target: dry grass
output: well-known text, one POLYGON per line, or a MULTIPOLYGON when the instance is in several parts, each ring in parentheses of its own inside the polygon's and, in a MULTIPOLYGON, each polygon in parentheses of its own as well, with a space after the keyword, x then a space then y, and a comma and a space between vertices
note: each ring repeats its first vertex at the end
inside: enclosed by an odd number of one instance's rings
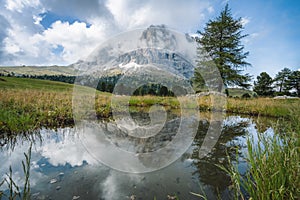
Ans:
MULTIPOLYGON (((68 126, 73 124, 72 102, 72 90, 69 89, 60 91, 49 91, 34 89, 21 90, 17 89, 1 90, 0 97, 0 132, 13 133, 23 131, 28 131, 43 127, 55 127, 68 126)), ((263 98, 246 100, 240 99, 233 99, 229 98, 227 101, 227 107, 226 111, 230 113, 257 115, 275 117, 286 117, 291 108, 300 108, 300 100, 276 100, 263 98)), ((140 111, 145 110, 151 106, 157 104, 165 106, 166 110, 173 110, 193 108, 195 105, 188 101, 188 97, 181 97, 177 98, 169 97, 143 96, 135 96, 129 97, 119 96, 114 99, 113 104, 115 109, 121 112, 129 105, 131 111, 140 111)), ((98 118, 108 118, 111 114, 111 95, 97 92, 95 104, 96 113, 98 118)), ((213 98, 207 97, 198 98, 199 108, 202 111, 210 111, 215 109, 220 110, 218 103, 213 102, 213 98)))
MULTIPOLYGON (((6 76, 5 81, 0 81, 0 133, 10 134, 29 131, 43 127, 54 127, 70 126, 74 124, 72 105, 73 85, 49 81, 35 80, 16 78, 7 78, 6 76)), ((300 100, 277 100, 265 98, 251 99, 237 99, 229 98, 227 99, 213 98, 213 96, 204 96, 197 99, 200 111, 225 110, 230 113, 267 116, 274 117, 284 117, 288 116, 289 110, 293 108, 300 112, 300 100), (222 101, 228 104, 222 105, 222 101)), ((166 111, 175 110, 179 114, 178 110, 195 108, 195 104, 190 99, 190 97, 177 97, 137 96, 128 97, 126 96, 115 96, 113 100, 111 94, 96 91, 95 107, 97 118, 107 118, 111 116, 112 107, 121 113, 128 105, 131 112, 147 112, 150 106, 157 104, 165 107, 166 111)))
POLYGON ((269 98, 265 98, 245 99, 238 99, 228 98, 227 110, 228 112, 241 114, 256 115, 271 117, 285 117, 289 116, 291 108, 292 109, 297 108, 298 111, 300 111, 300 100, 298 99, 281 99, 283 100, 269 98))

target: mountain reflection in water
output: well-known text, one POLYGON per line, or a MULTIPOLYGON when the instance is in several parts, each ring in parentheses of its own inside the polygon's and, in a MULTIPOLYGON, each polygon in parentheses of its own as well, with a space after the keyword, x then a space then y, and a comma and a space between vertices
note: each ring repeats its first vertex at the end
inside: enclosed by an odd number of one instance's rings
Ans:
MULTIPOLYGON (((254 138, 261 133, 272 134, 272 120, 264 119, 246 118, 238 116, 228 116, 222 123, 222 131, 218 141, 210 153, 199 159, 199 150, 202 144, 210 124, 209 118, 200 119, 198 130, 191 146, 181 157, 170 165, 159 170, 148 173, 134 174, 121 172, 110 168, 102 164, 87 151, 76 128, 63 128, 56 130, 43 129, 35 133, 24 135, 19 135, 13 138, 1 138, 1 149, 0 153, 2 160, 0 167, 0 176, 1 181, 12 165, 13 177, 17 185, 22 185, 23 172, 21 162, 24 158, 23 152, 27 152, 28 147, 33 143, 32 150, 30 179, 32 199, 69 199, 80 196, 80 199, 129 199, 133 195, 138 199, 166 199, 168 195, 176 195, 181 199, 200 199, 189 193, 191 192, 200 193, 205 192, 209 199, 216 199, 219 193, 223 199, 231 199, 229 188, 230 184, 230 177, 215 165, 221 165, 228 166, 227 153, 234 162, 236 158, 236 148, 238 148, 239 170, 243 173, 247 167, 243 159, 246 149, 246 136, 251 134, 254 138)), ((144 140, 132 138, 128 138, 124 132, 117 132, 117 127, 111 122, 98 123, 113 143, 132 152, 150 152, 155 151, 171 141, 178 128, 178 119, 174 115, 165 126, 165 134, 144 140), (119 138, 126 137, 127 141, 119 138)), ((143 114, 136 114, 132 117, 141 124, 147 124, 148 116, 143 114)), ((0 190, 8 191, 3 184, 0 190)), ((124 160, 124 165, 131 165, 124 160)))

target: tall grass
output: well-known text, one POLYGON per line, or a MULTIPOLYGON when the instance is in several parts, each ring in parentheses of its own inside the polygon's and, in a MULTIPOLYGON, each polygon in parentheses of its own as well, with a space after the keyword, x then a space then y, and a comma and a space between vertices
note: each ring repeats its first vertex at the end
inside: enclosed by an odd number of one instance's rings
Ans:
POLYGON ((276 117, 286 117, 290 114, 289 110, 295 107, 300 107, 300 100, 298 99, 280 99, 264 98, 244 99, 232 98, 228 98, 227 101, 227 112, 241 114, 245 114, 257 116, 276 117))
POLYGON ((24 153, 25 159, 25 163, 23 160, 22 163, 23 170, 24 176, 24 184, 21 192, 21 187, 16 184, 13 178, 13 174, 11 165, 9 168, 9 173, 6 174, 7 177, 1 182, 0 183, 0 187, 6 183, 8 192, 8 194, 7 194, 0 190, 0 200, 3 198, 1 197, 5 197, 10 200, 13 200, 18 198, 24 200, 30 200, 30 167, 31 155, 32 143, 29 148, 27 153, 24 153))
MULTIPOLYGON (((5 81, 0 81, 0 135, 31 131, 43 127, 49 127, 53 128, 66 126, 70 126, 74 124, 72 109, 72 101, 73 89, 71 84, 59 83, 52 81, 48 81, 5 77, 5 81)), ((238 99, 228 98, 227 103, 226 112, 231 113, 276 117, 287 117, 289 108, 300 107, 300 100, 277 100, 265 98, 251 99, 238 99)), ((124 111, 124 106, 129 106, 132 111, 134 110, 138 111, 156 104, 163 105, 167 110, 188 109, 195 107, 189 103, 189 97, 168 97, 146 96, 131 96, 128 103, 128 97, 121 96, 117 96, 118 102, 117 108, 120 112, 124 111)), ((110 118, 112 111, 111 100, 112 96, 111 94, 96 91, 95 107, 97 118, 110 118)), ((197 99, 200 111, 209 111, 213 110, 218 102, 213 102, 215 99, 210 96, 202 96, 197 99)), ((225 108, 216 108, 220 110, 225 108)))
POLYGON ((287 124, 284 129, 275 129, 275 136, 265 135, 260 135, 257 142, 252 138, 248 138, 247 143, 248 150, 247 161, 249 169, 244 175, 240 174, 236 164, 231 163, 229 168, 220 167, 230 175, 235 193, 235 199, 269 200, 278 199, 300 199, 300 163, 299 159, 300 157, 299 146, 300 120, 299 113, 292 113, 291 116, 292 121, 287 122, 287 120, 280 125, 287 124), (245 189, 245 193, 241 191, 245 189))
POLYGON ((20 132, 25 131, 30 131, 39 128, 43 126, 62 126, 67 125, 72 123, 71 96, 64 92, 51 92, 47 91, 25 90, 9 90, 5 91, 1 91, 0 96, 0 133, 3 132, 7 134, 11 134, 20 132))

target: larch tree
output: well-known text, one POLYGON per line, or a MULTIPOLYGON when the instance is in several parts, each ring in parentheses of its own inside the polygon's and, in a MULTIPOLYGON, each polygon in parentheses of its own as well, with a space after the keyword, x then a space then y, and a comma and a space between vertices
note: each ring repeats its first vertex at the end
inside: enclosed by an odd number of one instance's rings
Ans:
POLYGON ((241 18, 234 19, 229 8, 228 3, 217 18, 209 20, 203 31, 196 31, 201 36, 195 40, 199 43, 198 52, 199 56, 197 62, 198 65, 195 70, 195 74, 193 78, 193 82, 196 87, 198 86, 205 88, 203 79, 200 74, 207 73, 214 73, 213 71, 209 71, 212 65, 217 66, 226 88, 233 86, 239 86, 244 88, 248 88, 252 85, 248 84, 252 77, 248 74, 242 74, 246 67, 251 65, 245 60, 250 52, 244 52, 244 47, 241 40, 248 35, 242 35, 243 26, 241 18))

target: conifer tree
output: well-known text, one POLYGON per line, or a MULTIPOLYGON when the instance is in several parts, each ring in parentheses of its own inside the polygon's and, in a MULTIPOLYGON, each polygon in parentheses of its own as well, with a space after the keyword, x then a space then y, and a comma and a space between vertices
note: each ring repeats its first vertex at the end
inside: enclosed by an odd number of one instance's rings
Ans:
POLYGON ((244 47, 241 42, 242 39, 247 36, 242 34, 243 27, 241 18, 234 19, 229 8, 228 3, 218 17, 213 20, 209 20, 205 27, 203 31, 196 32, 202 36, 195 39, 199 43, 198 52, 199 57, 198 60, 198 65, 195 71, 196 73, 193 80, 194 85, 197 85, 197 80, 203 88, 203 79, 199 76, 199 72, 204 73, 214 73, 214 71, 209 72, 210 66, 215 64, 220 72, 223 82, 226 87, 233 86, 239 86, 245 88, 249 88, 250 86, 249 81, 251 80, 251 76, 248 74, 244 74, 242 73, 246 67, 251 65, 245 60, 249 53, 244 51, 244 47))

